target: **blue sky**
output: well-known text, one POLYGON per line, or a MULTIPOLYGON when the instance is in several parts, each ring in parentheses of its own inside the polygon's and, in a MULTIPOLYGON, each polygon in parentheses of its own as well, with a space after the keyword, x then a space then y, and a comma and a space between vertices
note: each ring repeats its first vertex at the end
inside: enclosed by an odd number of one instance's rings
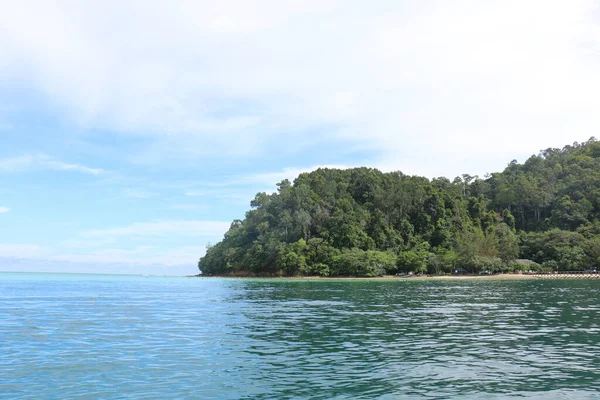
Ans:
POLYGON ((242 218, 256 192, 273 190, 277 181, 320 166, 368 166, 431 177, 499 171, 512 159, 522 160, 543 148, 560 146, 600 135, 600 12, 596 1, 374 1, 215 1, 47 2, 25 1, 0 3, 0 270, 179 274, 196 273, 196 263, 208 242, 217 242, 234 218, 242 218))

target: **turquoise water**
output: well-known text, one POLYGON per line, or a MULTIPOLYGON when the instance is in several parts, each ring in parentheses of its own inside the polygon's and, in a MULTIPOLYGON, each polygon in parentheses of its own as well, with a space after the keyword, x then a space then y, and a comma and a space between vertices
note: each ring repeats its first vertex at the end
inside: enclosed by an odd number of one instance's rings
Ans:
POLYGON ((120 276, 0 273, 0 399, 48 398, 136 398, 153 399, 176 398, 260 399, 455 398, 560 398, 579 399, 600 398, 600 281, 525 281, 315 281, 241 280, 120 276))

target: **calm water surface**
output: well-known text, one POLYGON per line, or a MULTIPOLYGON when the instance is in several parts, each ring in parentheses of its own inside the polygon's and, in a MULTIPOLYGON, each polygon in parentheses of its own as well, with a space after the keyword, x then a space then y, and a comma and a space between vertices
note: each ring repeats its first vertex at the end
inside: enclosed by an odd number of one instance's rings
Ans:
POLYGON ((313 398, 317 399, 398 398, 554 398, 577 399, 600 398, 600 281, 380 281, 292 281, 5 273, 0 275, 0 399, 49 398, 135 398, 156 399, 173 398, 264 399, 313 398))

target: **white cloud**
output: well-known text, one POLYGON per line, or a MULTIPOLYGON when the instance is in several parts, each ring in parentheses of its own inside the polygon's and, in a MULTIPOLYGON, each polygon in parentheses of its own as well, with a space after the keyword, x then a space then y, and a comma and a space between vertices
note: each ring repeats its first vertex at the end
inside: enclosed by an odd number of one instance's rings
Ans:
MULTIPOLYGON (((250 201, 255 197, 256 193, 263 191, 268 192, 272 192, 275 185, 266 185, 267 189, 248 186, 244 187, 225 187, 206 189, 192 189, 184 191, 184 195, 188 197, 200 197, 214 199, 223 204, 238 206, 243 205, 249 205, 250 201)), ((233 181, 232 183, 225 186, 237 186, 233 181)))
POLYGON ((137 161, 156 162, 165 157, 244 155, 276 148, 291 150, 295 141, 316 126, 313 141, 325 130, 345 143, 352 142, 380 154, 376 161, 414 174, 447 175, 470 171, 476 173, 501 166, 516 155, 526 155, 546 147, 584 140, 598 132, 600 121, 595 105, 600 102, 600 34, 598 6, 594 0, 518 0, 398 1, 370 2, 327 0, 245 2, 240 0, 176 1, 168 4, 156 1, 140 2, 56 3, 24 0, 0 5, 0 65, 5 72, 0 80, 25 81, 53 102, 67 118, 88 127, 115 129, 125 134, 150 136, 153 144, 136 156, 137 161))
POLYGON ((205 252, 205 246, 189 245, 185 242, 199 243, 219 240, 230 227, 230 222, 191 220, 171 220, 129 224, 123 227, 83 231, 74 238, 64 242, 59 246, 60 252, 45 255, 44 259, 62 260, 74 263, 82 263, 90 265, 94 263, 119 263, 130 266, 158 265, 167 266, 195 266, 198 260, 205 252))
POLYGON ((0 172, 17 172, 25 170, 36 164, 34 157, 30 156, 21 156, 17 157, 0 159, 0 172))
POLYGON ((45 249, 41 246, 34 244, 0 244, 0 257, 19 257, 23 258, 28 257, 41 256, 47 253, 45 249))
POLYGON ((170 206, 171 209, 187 211, 192 211, 205 212, 209 210, 210 208, 209 206, 205 204, 185 203, 178 203, 170 206))
POLYGON ((123 190, 123 194, 125 197, 141 199, 146 199, 154 196, 156 194, 155 193, 142 189, 131 188, 127 188, 123 190))
POLYGON ((10 211, 10 208, 6 207, 0 207, 0 214, 2 213, 6 213, 10 211))
POLYGON ((15 172, 19 172, 31 170, 44 170, 67 171, 76 172, 98 176, 106 172, 99 168, 93 168, 80 164, 63 162, 45 154, 35 154, 33 155, 26 155, 10 158, 0 159, 0 172, 8 173, 15 172))
POLYGON ((189 189, 184 192, 185 195, 191 197, 212 197, 224 199, 229 199, 248 200, 258 191, 272 192, 276 188, 276 184, 287 178, 291 182, 302 173, 315 171, 320 168, 331 168, 344 169, 351 168, 354 166, 337 164, 339 165, 320 165, 305 167, 291 167, 282 169, 278 171, 266 172, 243 175, 230 176, 217 183, 205 182, 196 183, 195 186, 201 186, 201 189, 189 189))
POLYGON ((197 262, 205 253, 207 247, 199 245, 188 245, 172 246, 167 249, 146 244, 128 246, 124 241, 125 237, 139 237, 143 241, 149 237, 167 235, 182 238, 188 237, 206 239, 208 235, 222 235, 229 227, 229 223, 220 225, 207 222, 203 228, 193 222, 200 221, 177 221, 169 224, 165 222, 158 224, 134 224, 130 227, 86 232, 78 239, 72 239, 52 248, 48 248, 35 244, 0 244, 0 271, 33 271, 101 273, 162 274, 171 275, 189 275, 197 273, 197 262))
POLYGON ((80 236, 87 237, 106 237, 104 238, 130 236, 135 237, 166 236, 175 234, 179 236, 221 236, 229 229, 230 223, 217 221, 173 220, 168 221, 161 221, 142 223, 136 223, 123 227, 105 229, 91 230, 83 232, 80 236))
POLYGON ((94 175, 100 175, 105 172, 103 169, 95 168, 91 168, 81 164, 74 164, 66 163, 50 159, 48 159, 44 161, 43 160, 42 165, 46 166, 51 169, 61 171, 72 171, 77 172, 94 175))
POLYGON ((197 273, 197 260, 204 255, 206 250, 206 246, 178 246, 165 250, 146 245, 135 246, 125 249, 121 248, 103 247, 110 241, 99 241, 95 238, 94 242, 70 241, 66 247, 58 251, 35 244, 0 244, 0 271, 32 271, 100 273, 162 274, 173 275, 188 275, 197 273))
POLYGON ((234 184, 257 184, 265 186, 269 186, 275 188, 275 185, 285 179, 288 179, 291 183, 302 173, 314 171, 321 168, 329 168, 346 169, 352 167, 345 165, 319 165, 303 168, 301 167, 285 168, 279 171, 254 174, 244 176, 236 180, 235 178, 231 181, 234 184))
POLYGON ((206 246, 185 246, 177 247, 164 251, 159 251, 151 246, 140 246, 130 249, 109 248, 77 254, 64 254, 52 257, 53 260, 60 260, 77 263, 118 263, 128 265, 153 265, 176 266, 188 265, 195 268, 199 258, 205 254, 206 246))

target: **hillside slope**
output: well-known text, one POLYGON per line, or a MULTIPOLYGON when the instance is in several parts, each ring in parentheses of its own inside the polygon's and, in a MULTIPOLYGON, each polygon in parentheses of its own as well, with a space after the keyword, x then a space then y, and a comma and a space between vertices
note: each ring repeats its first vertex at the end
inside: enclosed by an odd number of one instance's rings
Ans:
POLYGON ((516 258, 530 258, 545 268, 572 270, 600 267, 600 143, 593 138, 586 142, 558 149, 547 149, 531 157, 523 164, 512 161, 505 170, 482 178, 466 174, 451 181, 445 178, 428 179, 399 172, 383 173, 375 169, 359 168, 345 170, 321 169, 298 176, 292 184, 286 180, 279 183, 275 194, 257 193, 244 220, 235 220, 222 241, 209 248, 197 265, 204 275, 279 275, 374 276, 401 272, 446 273, 459 269, 469 272, 512 270, 519 267, 513 263, 516 258))

